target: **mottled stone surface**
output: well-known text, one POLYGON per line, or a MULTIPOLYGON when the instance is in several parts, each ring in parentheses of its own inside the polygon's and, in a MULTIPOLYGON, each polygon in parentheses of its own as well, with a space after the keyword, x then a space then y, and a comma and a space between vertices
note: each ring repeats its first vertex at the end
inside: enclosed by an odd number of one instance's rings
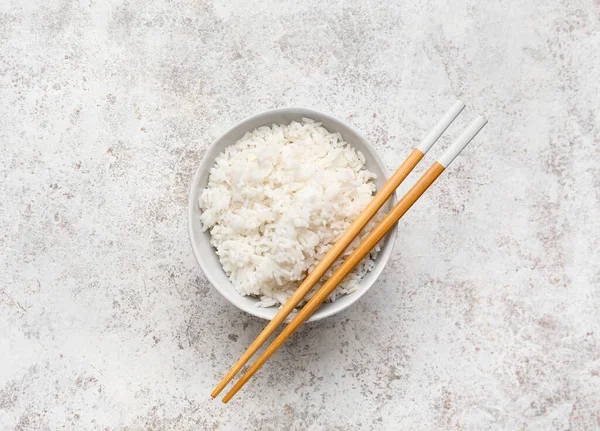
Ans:
MULTIPOLYGON (((600 428, 600 1, 536 0, 424 2, 350 1, 189 1, 5 0, 0 5, 0 430, 58 429, 263 430, 462 429, 591 430, 600 428), (325 111, 348 121, 366 134, 393 169, 457 95, 469 106, 448 136, 454 136, 478 111, 488 116, 490 124, 425 197, 402 219, 393 258, 377 284, 357 305, 338 316, 302 328, 228 407, 209 398, 209 391, 265 324, 233 308, 209 285, 193 259, 186 232, 186 204, 188 185, 207 145, 239 119, 269 108, 294 105, 325 111)), ((448 138, 427 157, 429 162, 444 149, 448 138)))

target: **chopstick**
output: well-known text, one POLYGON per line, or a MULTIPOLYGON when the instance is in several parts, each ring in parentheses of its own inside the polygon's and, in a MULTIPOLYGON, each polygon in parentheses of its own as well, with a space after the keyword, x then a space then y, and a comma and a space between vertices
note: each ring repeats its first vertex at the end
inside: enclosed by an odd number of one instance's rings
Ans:
POLYGON ((349 245, 394 192, 427 152, 465 108, 465 104, 458 99, 410 154, 359 215, 336 242, 320 262, 304 280, 287 301, 212 392, 211 396, 215 398, 242 368, 277 328, 294 309, 342 254, 349 245))
POLYGON ((346 275, 354 268, 398 221, 429 187, 487 123, 484 117, 478 116, 453 143, 448 149, 425 173, 359 245, 300 311, 234 386, 223 398, 223 402, 227 403, 255 373, 289 337, 317 308, 337 286, 346 275))

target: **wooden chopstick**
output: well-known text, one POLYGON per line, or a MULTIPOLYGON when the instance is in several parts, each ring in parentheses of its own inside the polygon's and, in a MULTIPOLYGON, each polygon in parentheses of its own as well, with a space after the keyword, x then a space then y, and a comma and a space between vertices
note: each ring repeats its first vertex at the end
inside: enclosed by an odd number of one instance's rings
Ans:
POLYGON ((451 146, 426 172, 373 230, 358 246, 353 252, 298 313, 279 335, 248 370, 223 399, 224 404, 228 402, 253 375, 289 337, 316 309, 328 296, 348 273, 354 268, 398 221, 433 183, 446 168, 487 123, 486 119, 480 116, 475 119, 451 146))
POLYGON ((462 101, 457 100, 441 119, 429 132, 374 197, 331 248, 322 260, 304 280, 289 299, 282 307, 212 392, 211 396, 215 398, 242 368, 276 329, 294 309, 342 254, 349 245, 394 192, 397 188, 461 112, 465 106, 462 101))

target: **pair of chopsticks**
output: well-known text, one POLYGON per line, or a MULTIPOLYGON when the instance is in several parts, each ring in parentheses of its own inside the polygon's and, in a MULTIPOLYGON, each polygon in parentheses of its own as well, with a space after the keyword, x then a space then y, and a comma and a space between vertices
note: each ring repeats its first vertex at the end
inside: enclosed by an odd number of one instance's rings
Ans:
MULTIPOLYGON (((360 244, 335 272, 300 310, 292 320, 243 376, 225 396, 222 402, 227 403, 254 374, 304 321, 309 317, 347 275, 369 252, 398 221, 488 122, 484 117, 478 116, 451 145, 446 151, 425 173, 360 244)), ((466 105, 458 99, 436 125, 428 133, 347 229, 315 268, 304 280, 289 299, 213 391, 210 396, 216 397, 235 376, 265 342, 276 329, 295 308, 339 257, 435 143, 464 109, 466 105)))

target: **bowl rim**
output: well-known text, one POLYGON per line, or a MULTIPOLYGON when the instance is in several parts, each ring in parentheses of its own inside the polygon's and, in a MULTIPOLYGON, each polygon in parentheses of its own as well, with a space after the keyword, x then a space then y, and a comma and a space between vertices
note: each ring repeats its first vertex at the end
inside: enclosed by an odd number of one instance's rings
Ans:
MULTIPOLYGON (((386 165, 372 144, 357 130, 346 122, 338 118, 322 112, 307 108, 299 107, 283 107, 263 111, 243 119, 234 124, 212 141, 206 149, 193 177, 188 193, 188 235, 195 259, 210 284, 230 303, 239 310, 269 321, 273 318, 260 313, 264 308, 255 306, 244 308, 236 303, 228 296, 232 293, 241 296, 234 288, 231 292, 225 290, 215 279, 207 265, 201 258, 193 233, 193 217, 194 209, 197 204, 194 194, 194 190, 198 186, 202 173, 206 168, 210 169, 215 160, 208 161, 208 155, 211 151, 223 137, 244 124, 261 117, 273 114, 282 114, 299 111, 308 118, 314 115, 324 119, 342 124, 355 134, 369 150, 382 171, 386 182, 390 177, 390 173, 386 165)), ((387 264, 393 250, 397 234, 397 227, 395 226, 386 234, 388 245, 380 250, 376 260, 384 262, 368 272, 373 274, 371 284, 347 295, 351 298, 344 304, 334 301, 328 309, 317 308, 313 314, 306 319, 305 323, 320 320, 342 312, 357 302, 373 286, 387 264), (341 305, 335 306, 336 303, 341 305)), ((395 191, 388 199, 393 206, 397 201, 397 196, 395 191)), ((296 313, 291 313, 284 322, 289 322, 296 313)))

